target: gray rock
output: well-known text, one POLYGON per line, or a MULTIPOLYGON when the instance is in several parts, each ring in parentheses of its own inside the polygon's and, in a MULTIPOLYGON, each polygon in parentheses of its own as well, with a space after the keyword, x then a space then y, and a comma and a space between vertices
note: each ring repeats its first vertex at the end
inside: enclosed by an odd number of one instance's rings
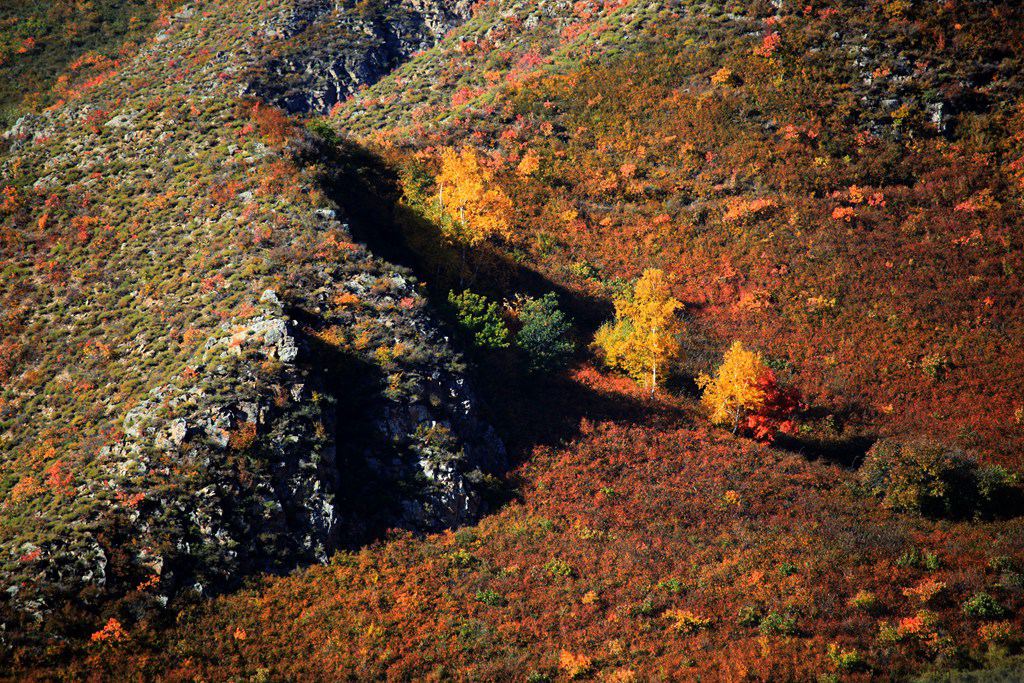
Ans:
POLYGON ((374 83, 415 53, 433 46, 449 31, 469 18, 472 4, 470 0, 396 0, 385 13, 362 11, 357 7, 312 0, 298 3, 293 12, 264 29, 270 34, 294 38, 293 47, 264 65, 265 75, 254 80, 246 87, 246 93, 271 101, 292 112, 314 112, 326 115, 335 104, 343 101, 362 86, 374 83))

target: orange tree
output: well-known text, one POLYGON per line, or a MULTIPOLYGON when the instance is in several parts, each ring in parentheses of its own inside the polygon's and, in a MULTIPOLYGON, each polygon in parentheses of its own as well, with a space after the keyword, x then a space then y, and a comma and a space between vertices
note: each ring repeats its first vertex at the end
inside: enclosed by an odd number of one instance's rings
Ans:
POLYGON ((480 165, 478 154, 472 148, 466 147, 459 151, 449 148, 443 149, 441 155, 441 170, 436 179, 438 190, 438 207, 441 214, 442 230, 446 237, 464 246, 474 246, 493 236, 506 236, 510 233, 511 201, 499 185, 494 183, 492 173, 480 165))

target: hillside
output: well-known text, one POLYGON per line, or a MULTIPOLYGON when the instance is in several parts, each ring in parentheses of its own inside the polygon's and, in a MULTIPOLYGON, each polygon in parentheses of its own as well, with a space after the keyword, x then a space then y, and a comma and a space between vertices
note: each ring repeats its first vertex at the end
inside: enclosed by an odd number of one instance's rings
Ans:
MULTIPOLYGON (((489 155, 518 208, 506 253, 569 288, 607 298, 621 282, 654 265, 675 274, 689 314, 713 346, 740 339, 771 354, 812 400, 844 423, 892 434, 933 432, 1018 467, 1021 448, 1021 272, 1021 23, 1018 9, 989 3, 945 3, 939 11, 915 11, 909 3, 878 3, 873 12, 852 3, 777 15, 754 9, 733 15, 708 3, 614 3, 607 17, 592 3, 542 6, 566 23, 545 16, 539 23, 552 31, 516 31, 531 13, 482 12, 461 33, 350 100, 333 118, 339 129, 386 148, 397 164, 412 164, 417 151, 470 138, 489 155), (540 170, 525 177, 515 169, 524 155, 536 155, 540 170)), ((704 348, 693 348, 692 370, 705 370, 704 348)))
POLYGON ((179 3, 175 0, 95 0, 88 2, 18 0, 0 3, 0 65, 5 76, 0 88, 0 121, 9 126, 24 110, 48 106, 61 99, 74 82, 103 77, 102 73, 133 55, 139 42, 148 39, 150 26, 160 15, 179 3))
POLYGON ((1024 576, 1024 309, 1024 12, 1013 3, 960 0, 808 3, 657 1, 212 0, 202 3, 101 2, 0 11, 2 75, 27 87, 0 93, 10 124, 0 143, 0 530, 4 677, 195 680, 782 680, 955 679, 961 669, 1011 681, 1019 674, 1024 576), (726 385, 730 357, 756 373, 726 385), (20 50, 31 31, 47 48, 20 50))
POLYGON ((461 362, 430 313, 413 274, 378 260, 353 241, 326 194, 330 145, 262 105, 237 98, 243 72, 261 51, 237 27, 274 18, 259 9, 226 4, 218 12, 184 9, 169 17, 141 55, 99 82, 83 85, 68 104, 21 118, 6 136, 3 244, 3 392, 0 398, 4 453, 2 533, 7 619, 13 619, 15 642, 38 629, 88 629, 75 605, 89 614, 114 596, 143 606, 231 588, 249 574, 328 558, 334 548, 395 524, 434 529, 465 520, 477 507, 486 472, 500 468, 504 448, 479 414, 461 362), (366 511, 364 490, 381 489, 366 511))

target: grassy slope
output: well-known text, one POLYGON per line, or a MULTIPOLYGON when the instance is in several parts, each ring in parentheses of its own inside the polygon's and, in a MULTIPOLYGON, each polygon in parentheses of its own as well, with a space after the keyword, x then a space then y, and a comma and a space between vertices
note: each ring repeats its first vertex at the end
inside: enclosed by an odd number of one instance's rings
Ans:
MULTIPOLYGON (((608 28, 591 63, 576 64, 593 35, 521 30, 521 16, 501 19, 487 6, 461 35, 499 43, 476 53, 454 37, 363 94, 338 116, 339 127, 374 138, 415 139, 415 148, 464 139, 497 151, 495 164, 521 209, 509 258, 532 264, 574 292, 604 296, 648 264, 663 265, 677 273, 706 344, 693 342, 691 370, 711 364, 707 348, 738 336, 786 361, 795 381, 841 422, 813 424, 816 438, 841 440, 855 430, 932 431, 963 440, 965 424, 988 455, 1014 463, 1019 366, 1019 189, 1014 184, 1015 56, 1007 46, 994 82, 1006 90, 993 114, 966 114, 953 142, 933 134, 920 101, 898 119, 884 114, 876 126, 858 116, 860 97, 844 46, 828 39, 833 29, 869 21, 880 52, 905 40, 948 69, 977 61, 978 36, 1000 35, 974 5, 964 5, 976 23, 938 49, 934 31, 953 30, 950 17, 881 21, 853 11, 790 18, 779 53, 767 58, 751 54, 766 27, 759 19, 705 10, 683 19, 634 3, 608 21, 643 18, 630 40, 660 39, 645 58, 611 54, 622 34, 608 28), (534 180, 516 178, 513 165, 528 147, 540 151, 544 169, 534 180), (850 202, 853 184, 884 193, 886 207, 850 202), (952 361, 934 380, 923 372, 920 359, 932 353, 952 361), (776 202, 762 213, 744 215, 743 203, 758 197, 776 202), (814 59, 801 41, 824 42, 834 50, 814 59), (736 75, 713 88, 709 77, 724 65, 736 75), (854 207, 854 222, 832 220, 835 206, 854 207), (874 128, 876 135, 859 146, 857 133, 874 128), (974 197, 981 208, 953 208, 974 197)), ((531 388, 505 387, 512 446, 525 463, 514 475, 520 498, 472 528, 422 539, 401 536, 290 577, 276 578, 189 612, 167 633, 134 629, 123 643, 91 646, 75 666, 81 671, 165 671, 170 679, 263 675, 328 679, 335 676, 494 679, 536 672, 556 679, 579 675, 621 680, 654 678, 811 679, 820 674, 895 675, 988 658, 978 621, 960 610, 962 600, 984 588, 1009 606, 1019 630, 1022 553, 1020 520, 979 524, 934 522, 892 514, 850 492, 850 472, 709 430, 690 398, 640 397, 630 383, 607 378, 584 366, 563 382, 531 388), (870 669, 843 673, 828 652, 832 644, 859 651, 870 669), (927 605, 912 591, 931 579, 946 585, 927 605), (870 612, 848 603, 862 589, 877 594, 879 606, 870 612), (706 629, 676 625, 683 610, 711 620, 706 629), (741 624, 748 606, 764 626, 741 624)), ((406 151, 383 146, 395 164, 413 164, 406 151)), ((606 30, 600 13, 592 30, 606 30)))
POLYGON ((150 44, 143 57, 109 71, 97 84, 79 89, 69 104, 46 115, 36 129, 5 160, 5 183, 12 201, 5 213, 2 244, 3 273, 4 386, 0 409, 3 431, 5 505, 2 521, 6 575, 43 578, 48 551, 35 564, 29 550, 51 544, 68 552, 83 551, 125 498, 155 486, 173 489, 194 474, 186 464, 151 482, 156 473, 136 475, 107 458, 102 447, 120 438, 123 416, 155 387, 189 381, 186 369, 197 364, 206 340, 221 334, 221 322, 254 314, 253 305, 266 287, 280 287, 309 257, 282 245, 314 243, 310 217, 302 219, 292 200, 300 197, 292 168, 262 142, 258 130, 238 115, 207 45, 242 51, 246 41, 229 20, 254 19, 257 10, 250 8, 251 17, 235 16, 225 8, 216 16, 226 28, 213 40, 208 28, 182 21, 163 21, 171 40, 150 44), (238 196, 245 189, 253 191, 251 203, 238 196), (195 81, 185 77, 194 71, 206 77, 195 81), (256 243, 261 232, 268 236, 261 249, 256 243), (250 217, 244 227, 237 220, 243 213, 250 217))
MULTIPOLYGON (((422 329, 424 301, 409 275, 372 258, 340 225, 316 214, 333 206, 320 187, 322 169, 294 158, 311 155, 309 137, 278 114, 237 99, 245 73, 263 55, 261 34, 248 30, 289 7, 257 1, 208 3, 202 9, 165 16, 139 54, 64 93, 65 103, 31 118, 8 137, 0 165, 0 276, 5 284, 0 291, 0 571, 5 587, 4 618, 15 633, 88 634, 112 613, 100 593, 127 594, 138 605, 157 601, 166 588, 146 579, 145 557, 204 551, 181 545, 202 521, 187 515, 200 504, 191 496, 235 481, 253 498, 225 502, 259 508, 267 489, 248 488, 274 466, 256 443, 211 457, 201 442, 178 449, 147 448, 140 453, 121 448, 132 410, 146 403, 158 422, 244 401, 297 410, 320 421, 329 409, 315 392, 300 399, 278 365, 232 340, 266 309, 260 298, 267 289, 275 290, 292 316, 304 311, 303 332, 337 357, 362 357, 387 386, 389 400, 408 403, 411 395, 425 392, 420 363, 435 371, 456 367, 450 349, 422 329), (96 561, 103 564, 102 582, 86 567, 96 561), (50 615, 40 626, 29 615, 37 609, 50 615)), ((321 426, 301 438, 324 439, 321 426)))
POLYGON ((1011 555, 1019 564, 1021 523, 941 524, 893 515, 851 494, 846 471, 744 441, 705 426, 688 402, 647 398, 628 381, 609 379, 584 366, 567 379, 523 398, 519 447, 541 440, 516 474, 518 499, 473 527, 420 539, 401 534, 360 552, 339 554, 330 565, 271 580, 189 612, 169 634, 136 633, 112 650, 96 648, 75 667, 121 676, 130 669, 164 673, 170 681, 265 675, 284 679, 331 680, 340 673, 358 679, 508 680, 534 673, 565 681, 572 672, 570 654, 587 663, 583 678, 637 680, 709 677, 715 680, 806 680, 838 672, 829 646, 858 651, 865 668, 841 674, 899 676, 935 663, 942 668, 985 654, 976 630, 984 623, 964 616, 958 603, 979 589, 993 591, 1019 608, 1019 593, 993 587, 1021 582, 1021 575, 990 567, 990 559, 1011 555), (585 417, 561 435, 562 445, 549 444, 543 417, 559 410, 566 399, 585 417), (908 591, 932 580, 946 585, 927 605, 908 591), (848 603, 860 590, 875 593, 878 605, 868 610, 848 603), (692 632, 676 623, 685 611, 710 622, 692 632), (902 624, 898 643, 878 637, 884 627, 902 624))
POLYGON ((131 54, 139 41, 149 35, 149 26, 161 10, 165 13, 178 2, 151 0, 102 0, 86 3, 77 3, 63 0, 40 2, 21 0, 0 4, 0 123, 12 122, 26 107, 32 109, 51 104, 57 98, 51 89, 58 77, 67 73, 69 66, 87 54, 118 61, 131 54))
POLYGON ((483 13, 461 34, 363 93, 336 115, 339 128, 407 150, 469 141, 489 151, 519 209, 516 235, 505 252, 574 290, 605 296, 652 264, 674 273, 694 321, 690 372, 707 369, 710 351, 738 338, 770 354, 816 404, 834 417, 819 429, 821 439, 841 440, 853 433, 934 434, 1016 467, 1024 440, 1023 394, 1021 212, 1021 16, 1012 6, 968 2, 917 15, 888 2, 863 11, 854 4, 785 15, 779 22, 763 13, 707 3, 635 3, 583 22, 590 30, 520 31, 523 17, 483 13), (542 169, 531 178, 518 178, 514 168, 527 149, 539 153, 542 169), (930 120, 940 102, 945 106, 944 133, 930 120), (781 39, 769 56, 761 42, 774 33, 781 39), (634 57, 624 37, 646 47, 634 57))

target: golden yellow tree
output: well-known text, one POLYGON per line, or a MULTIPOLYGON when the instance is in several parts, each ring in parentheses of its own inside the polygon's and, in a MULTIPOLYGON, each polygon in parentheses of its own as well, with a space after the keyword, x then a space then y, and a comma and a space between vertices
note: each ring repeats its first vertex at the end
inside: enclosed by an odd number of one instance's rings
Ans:
POLYGON ((531 149, 523 156, 517 167, 517 171, 518 175, 525 177, 531 176, 537 172, 540 168, 540 158, 536 151, 531 149))
POLYGON ((638 381, 647 381, 652 392, 665 377, 668 364, 681 356, 680 338, 683 328, 677 312, 683 305, 671 295, 670 283, 664 272, 658 269, 647 269, 635 285, 632 292, 615 300, 615 320, 603 325, 595 335, 595 345, 601 350, 606 365, 623 371, 638 381))
POLYGON ((741 342, 737 341, 724 353, 723 361, 713 378, 706 374, 699 376, 696 383, 703 389, 702 402, 709 411, 710 419, 716 424, 730 426, 736 431, 744 414, 758 410, 765 402, 765 393, 758 381, 768 370, 760 354, 746 349, 741 342))
POLYGON ((464 246, 474 246, 493 236, 508 236, 511 231, 512 202, 501 187, 494 183, 493 174, 481 166, 478 155, 472 148, 465 147, 458 151, 445 147, 441 153, 441 171, 437 178, 439 208, 442 215, 442 229, 446 237, 464 246))

